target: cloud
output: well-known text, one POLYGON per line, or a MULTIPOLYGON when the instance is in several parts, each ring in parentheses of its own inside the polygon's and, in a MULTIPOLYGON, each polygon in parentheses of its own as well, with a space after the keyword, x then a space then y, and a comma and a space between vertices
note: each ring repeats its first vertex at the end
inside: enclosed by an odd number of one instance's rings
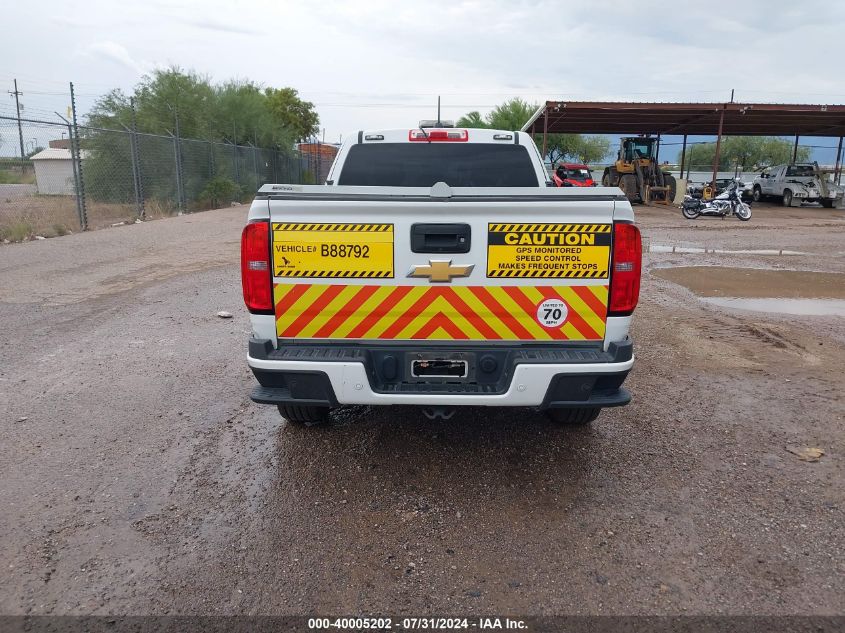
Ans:
POLYGON ((213 31, 233 34, 254 35, 262 34, 262 31, 242 26, 238 26, 222 22, 207 18, 184 18, 180 20, 186 24, 195 27, 213 31))
POLYGON ((430 118, 440 94, 444 118, 457 118, 473 109, 485 113, 494 105, 516 95, 534 104, 548 99, 670 101, 716 101, 728 99, 734 87, 737 101, 840 102, 845 96, 837 67, 816 62, 840 57, 845 3, 779 5, 768 0, 713 0, 669 6, 656 0, 629 3, 607 0, 560 4, 559 0, 431 0, 425 4, 387 0, 296 2, 255 0, 247 5, 229 0, 151 0, 130 4, 91 0, 69 11, 60 0, 9 3, 8 23, 41 23, 40 35, 51 47, 32 47, 26 31, 11 29, 0 44, 0 52, 15 60, 15 73, 54 85, 71 79, 82 84, 112 85, 129 89, 142 73, 173 65, 212 75, 217 82, 244 76, 266 86, 292 86, 315 105, 330 139, 343 131, 410 125, 422 118, 430 118), (54 50, 77 50, 77 55, 56 56, 54 50), (27 55, 14 58, 12 51, 29 48, 27 55))
POLYGON ((109 40, 104 40, 91 43, 84 50, 84 54, 93 57, 107 60, 129 69, 139 74, 143 74, 144 70, 143 66, 134 60, 127 49, 120 44, 109 40))
POLYGON ((48 19, 52 22, 64 27, 84 28, 91 26, 91 22, 78 17, 72 17, 64 15, 52 15, 48 19))

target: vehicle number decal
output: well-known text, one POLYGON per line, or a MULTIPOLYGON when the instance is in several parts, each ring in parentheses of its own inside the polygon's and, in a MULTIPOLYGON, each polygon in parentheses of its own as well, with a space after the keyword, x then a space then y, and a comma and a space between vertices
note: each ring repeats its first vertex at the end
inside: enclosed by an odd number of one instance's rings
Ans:
POLYGON ((273 223, 273 265, 275 277, 308 277, 321 278, 332 277, 355 278, 390 278, 394 277, 393 262, 393 224, 273 223))
POLYGON ((490 223, 488 227, 488 250, 487 277, 577 278, 608 279, 612 224, 506 224, 490 223))

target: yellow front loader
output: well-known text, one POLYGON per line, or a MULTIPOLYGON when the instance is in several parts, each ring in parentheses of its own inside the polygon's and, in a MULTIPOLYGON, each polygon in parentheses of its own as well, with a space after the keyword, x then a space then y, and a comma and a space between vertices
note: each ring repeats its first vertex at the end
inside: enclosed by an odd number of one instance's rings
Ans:
POLYGON ((615 163, 605 169, 602 178, 602 186, 619 186, 631 202, 647 202, 658 200, 669 203, 674 199, 676 191, 676 182, 674 177, 661 169, 656 160, 655 153, 657 139, 652 137, 626 137, 620 139, 620 146, 615 163))

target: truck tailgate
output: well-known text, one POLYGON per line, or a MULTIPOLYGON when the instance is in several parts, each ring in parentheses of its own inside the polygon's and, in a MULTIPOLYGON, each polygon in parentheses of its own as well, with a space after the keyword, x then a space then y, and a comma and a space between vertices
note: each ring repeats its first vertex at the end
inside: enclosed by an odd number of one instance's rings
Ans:
POLYGON ((291 187, 283 193, 267 195, 272 235, 271 241, 276 327, 279 339, 390 341, 602 341, 605 335, 615 190, 602 189, 585 196, 541 190, 451 190, 446 197, 431 197, 429 190, 387 190, 377 194, 350 187, 291 187))

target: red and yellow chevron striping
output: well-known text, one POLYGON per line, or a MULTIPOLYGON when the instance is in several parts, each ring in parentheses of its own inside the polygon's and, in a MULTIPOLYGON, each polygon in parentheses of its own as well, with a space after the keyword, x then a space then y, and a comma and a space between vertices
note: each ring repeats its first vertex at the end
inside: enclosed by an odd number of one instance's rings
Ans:
POLYGON ((406 286, 279 283, 274 287, 277 331, 279 338, 419 340, 599 340, 604 339, 608 285, 552 286, 406 286), (545 306, 555 307, 553 321, 543 320, 545 306))

